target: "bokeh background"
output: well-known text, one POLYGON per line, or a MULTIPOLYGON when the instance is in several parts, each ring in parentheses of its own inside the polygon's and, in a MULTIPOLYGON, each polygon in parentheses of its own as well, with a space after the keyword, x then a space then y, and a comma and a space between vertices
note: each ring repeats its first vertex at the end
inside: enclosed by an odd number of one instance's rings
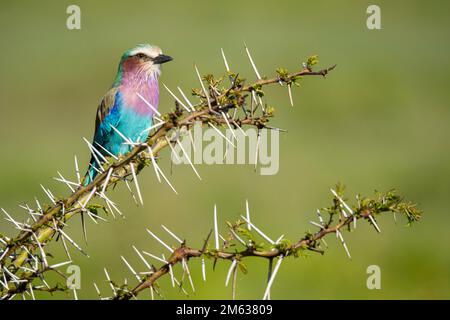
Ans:
MULTIPOLYGON (((84 245, 78 216, 66 231, 91 254, 89 260, 74 250, 72 254, 82 273, 82 289, 77 293, 81 299, 97 298, 91 282, 96 282, 106 295, 107 289, 103 266, 117 282, 134 279, 120 259, 122 254, 141 272, 145 268, 132 251, 131 244, 157 254, 165 250, 144 231, 148 227, 169 241, 159 225, 164 224, 188 240, 188 245, 199 246, 212 226, 213 205, 217 203, 221 229, 225 229, 225 220, 233 221, 244 212, 245 198, 249 200, 254 222, 274 238, 284 233, 288 239, 296 239, 311 227, 307 222, 315 217, 315 209, 330 204, 329 188, 339 181, 347 185, 347 196, 395 188, 408 198, 420 204, 425 213, 422 221, 408 229, 402 219, 395 224, 390 216, 379 219, 381 234, 360 223, 357 231, 345 236, 353 258, 349 260, 340 244, 332 236, 328 240, 330 247, 324 256, 312 254, 306 258, 285 260, 272 290, 272 297, 278 299, 437 299, 450 298, 450 239, 449 226, 450 158, 449 57, 450 4, 442 1, 280 1, 267 3, 259 1, 133 1, 123 2, 99 1, 3 1, 0 5, 0 102, 0 141, 2 149, 0 163, 0 205, 19 218, 23 216, 17 205, 25 202, 32 203, 35 196, 45 202, 39 183, 48 187, 57 195, 67 195, 66 187, 52 180, 57 170, 74 180, 73 155, 77 154, 82 164, 88 161, 88 151, 81 137, 92 137, 95 111, 100 99, 112 82, 122 51, 138 43, 147 42, 157 44, 175 60, 164 66, 162 80, 170 87, 198 87, 193 67, 194 61, 204 73, 222 74, 224 70, 219 48, 224 48, 232 69, 253 80, 254 76, 245 54, 243 41, 250 47, 260 72, 270 76, 280 65, 294 71, 309 54, 319 54, 321 67, 337 63, 339 67, 326 79, 306 78, 301 88, 293 90, 295 107, 291 108, 285 88, 270 88, 269 102, 278 109, 273 123, 290 131, 281 135, 279 174, 261 177, 250 165, 197 166, 204 180, 199 181, 188 166, 175 166, 171 178, 180 194, 175 196, 167 186, 158 184, 151 169, 143 172, 140 180, 146 206, 136 208, 126 190, 119 188, 110 194, 126 214, 126 218, 95 225, 88 220, 88 245, 84 245), (369 4, 379 4, 382 15, 382 30, 371 31, 366 28, 366 9, 369 4), (366 267, 374 264, 380 266, 382 274, 382 290, 367 290, 366 285, 366 267), (81 6, 81 30, 66 30, 66 9, 71 3, 81 6)), ((213 273, 209 263, 207 284, 202 282, 199 262, 193 262, 191 267, 197 292, 186 297, 171 287, 169 277, 159 282, 165 297, 170 299, 231 298, 231 292, 224 285, 228 264, 220 261, 213 273)), ((265 261, 248 259, 249 275, 238 274, 237 297, 260 299, 264 291, 267 266, 265 261)), ((160 109, 164 112, 172 108, 172 99, 162 90, 160 109)), ((64 259, 61 243, 47 247, 60 261, 64 259)), ((12 234, 11 229, 2 218, 0 231, 12 234)), ((161 163, 167 173, 170 169, 166 151, 161 163)), ((41 298, 72 298, 64 295, 45 296, 41 298)))

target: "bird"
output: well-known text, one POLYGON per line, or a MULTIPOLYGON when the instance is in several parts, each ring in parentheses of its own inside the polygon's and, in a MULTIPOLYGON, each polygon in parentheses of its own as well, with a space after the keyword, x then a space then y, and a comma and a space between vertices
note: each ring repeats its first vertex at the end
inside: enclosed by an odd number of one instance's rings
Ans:
POLYGON ((152 127, 153 117, 158 107, 159 97, 158 79, 161 74, 161 65, 174 59, 164 54, 158 46, 147 44, 139 44, 125 51, 120 60, 116 76, 111 87, 103 97, 97 109, 96 115, 94 136, 90 147, 91 151, 91 157, 88 169, 82 185, 86 186, 93 182, 101 167, 100 162, 102 158, 99 153, 105 158, 113 155, 117 157, 124 156, 129 153, 133 146, 129 144, 124 144, 124 137, 134 142, 145 142, 149 133, 148 128, 152 127))

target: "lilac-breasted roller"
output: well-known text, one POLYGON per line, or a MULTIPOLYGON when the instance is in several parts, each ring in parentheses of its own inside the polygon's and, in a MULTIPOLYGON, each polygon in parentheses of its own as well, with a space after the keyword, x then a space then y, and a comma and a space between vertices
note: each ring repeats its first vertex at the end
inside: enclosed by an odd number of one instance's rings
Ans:
MULTIPOLYGON (((120 61, 116 77, 110 89, 103 97, 97 110, 94 136, 92 145, 95 149, 106 157, 110 153, 116 156, 125 155, 131 150, 133 146, 126 144, 122 135, 134 142, 141 141, 146 141, 149 133, 148 128, 152 126, 153 116, 158 105, 159 95, 158 78, 161 72, 161 64, 173 60, 168 56, 163 54, 159 47, 147 44, 141 44, 124 52, 120 61)), ((99 170, 98 158, 93 152, 83 185, 87 185, 93 181, 99 170)))

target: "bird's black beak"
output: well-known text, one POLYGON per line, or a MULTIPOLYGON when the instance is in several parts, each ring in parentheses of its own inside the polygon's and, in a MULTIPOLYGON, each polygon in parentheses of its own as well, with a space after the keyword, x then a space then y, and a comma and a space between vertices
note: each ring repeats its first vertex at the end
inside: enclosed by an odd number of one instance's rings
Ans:
POLYGON ((161 54, 159 55, 153 59, 153 63, 156 64, 162 64, 173 60, 173 58, 167 55, 161 54))

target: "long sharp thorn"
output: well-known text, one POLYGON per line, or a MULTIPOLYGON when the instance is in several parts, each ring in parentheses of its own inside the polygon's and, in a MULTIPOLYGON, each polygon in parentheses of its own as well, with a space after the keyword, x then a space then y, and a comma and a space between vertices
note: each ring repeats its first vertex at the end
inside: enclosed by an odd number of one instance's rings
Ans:
MULTIPOLYGON (((167 262, 169 268, 169 272, 171 279, 172 287, 175 287, 175 280, 173 270, 171 263, 167 262)), ((166 260, 165 256, 163 253, 162 256, 163 260, 166 260)))
POLYGON ((214 207, 214 226, 215 242, 215 246, 216 250, 219 250, 219 239, 218 230, 217 213, 217 208, 215 204, 214 207))
POLYGON ((192 131, 190 130, 188 130, 188 135, 193 149, 194 153, 196 152, 196 148, 192 134, 192 131))
POLYGON ((132 246, 132 247, 136 253, 146 266, 149 270, 152 270, 152 267, 150 265, 145 259, 139 250, 133 245, 132 246))
POLYGON ((108 150, 102 146, 102 145, 97 142, 95 142, 97 146, 101 148, 104 151, 110 156, 114 159, 117 160, 118 160, 118 157, 116 156, 108 150))
POLYGON ((236 239, 242 244, 245 246, 247 246, 246 242, 241 238, 240 238, 234 230, 230 228, 230 231, 235 239, 236 239))
POLYGON ((135 186, 136 189, 138 194, 139 200, 142 206, 143 204, 143 200, 140 189, 135 170, 134 165, 135 164, 131 163, 130 166, 132 173, 135 186))
POLYGON ((324 224, 324 222, 320 212, 320 209, 317 209, 317 215, 319 219, 321 225, 323 226, 324 224))
POLYGON ((171 154, 174 155, 177 161, 180 162, 180 160, 173 146, 172 145, 172 144, 167 136, 165 136, 165 139, 171 150, 171 154))
POLYGON ((227 72, 230 72, 230 70, 225 54, 223 48, 221 48, 221 52, 222 56, 226 69, 227 72))
POLYGON ((164 259, 162 259, 157 256, 145 251, 143 251, 141 252, 149 256, 154 259, 166 264, 169 262, 164 259))
POLYGON ((189 281, 193 292, 195 292, 195 289, 191 275, 188 265, 186 261, 187 260, 183 258, 182 261, 182 263, 186 272, 188 276, 189 281))
POLYGON ((283 256, 281 255, 278 260, 272 273, 265 291, 263 298, 263 300, 267 300, 270 294, 270 290, 275 278, 280 266, 283 259, 283 256))
POLYGON ((204 93, 207 100, 207 103, 210 110, 212 110, 209 95, 205 87, 203 82, 199 71, 196 65, 194 65, 198 79, 201 85, 203 92, 204 93))
POLYGON ((98 295, 101 300, 102 298, 101 293, 96 283, 94 281, 93 285, 97 294, 98 295))
POLYGON ((154 238, 161 244, 169 251, 170 251, 172 254, 174 250, 168 245, 158 237, 152 232, 148 229, 146 229, 149 234, 154 238))
POLYGON ((84 252, 81 247, 66 234, 62 229, 58 228, 57 231, 64 237, 77 249, 84 255, 87 257, 89 257, 89 255, 84 252))
POLYGON ((108 185, 111 175, 113 171, 113 170, 112 166, 108 171, 107 175, 104 182, 102 186, 101 194, 104 194, 108 185))
POLYGON ((50 269, 52 269, 67 265, 73 262, 71 261, 64 261, 66 262, 59 263, 49 266, 50 269))
POLYGON ((381 233, 381 231, 375 220, 371 214, 368 215, 368 216, 372 223, 376 229, 378 233, 381 233))
POLYGON ((203 257, 201 261, 202 277, 204 282, 206 282, 206 270, 205 261, 203 257))
POLYGON ((291 84, 288 84, 287 89, 288 87, 288 92, 290 103, 293 108, 294 105, 293 99, 292 95, 291 84))
POLYGON ((96 149, 84 136, 83 139, 87 144, 91 150, 97 154, 103 161, 103 162, 107 163, 107 159, 103 156, 103 154, 96 149))
POLYGON ((178 194, 178 192, 176 190, 167 178, 163 172, 158 166, 157 169, 165 181, 173 191, 177 196, 178 194))
POLYGON ((35 233, 32 233, 39 248, 41 254, 41 258, 45 269, 48 267, 48 263, 46 257, 45 251, 44 251, 42 246, 40 242, 35 233))
POLYGON ((42 185, 40 185, 44 192, 51 201, 53 204, 57 204, 56 203, 54 199, 46 188, 41 184, 42 185))
POLYGON ((346 252, 347 256, 351 259, 351 256, 344 239, 341 232, 338 230, 336 230, 336 232, 346 252))
MULTIPOLYGON (((337 193, 334 189, 330 189, 334 196, 338 199, 341 204, 350 215, 353 215, 354 213, 353 211, 347 204, 337 193)), ((344 217, 348 217, 347 216, 343 210, 344 217)))
POLYGON ((250 221, 251 221, 250 217, 250 213, 248 199, 246 199, 246 214, 247 220, 249 223, 247 225, 248 230, 251 231, 251 225, 250 221))
POLYGON ((88 243, 86 227, 85 223, 84 214, 85 213, 81 212, 81 221, 83 233, 83 236, 86 244, 88 243))
POLYGON ((225 284, 226 288, 227 287, 231 276, 233 271, 237 264, 237 260, 235 259, 234 258, 229 268, 226 279, 225 284))
POLYGON ((141 281, 141 278, 139 276, 129 263, 122 255, 121 258, 126 265, 134 276, 135 276, 138 281, 141 281))
POLYGON ((135 143, 128 138, 122 133, 114 126, 110 124, 110 126, 114 131, 118 133, 121 138, 126 142, 130 144, 134 144, 135 143))
POLYGON ((159 168, 157 164, 152 150, 150 146, 148 146, 148 150, 151 158, 151 161, 155 171, 155 173, 159 182, 161 183, 161 177, 160 177, 158 168, 159 168))
POLYGON ((137 95, 150 109, 160 117, 161 117, 161 113, 149 102, 139 93, 137 93, 137 95))
POLYGON ((193 111, 187 107, 171 90, 163 83, 163 85, 165 88, 174 99, 189 113, 193 111))
POLYGON ((170 230, 164 225, 161 225, 164 230, 172 236, 175 240, 181 244, 184 242, 170 230))
POLYGON ((313 221, 309 221, 310 223, 311 224, 321 229, 323 229, 324 228, 322 224, 317 223, 313 221))
POLYGON ((1 208, 1 209, 5 215, 9 218, 9 222, 10 220, 17 228, 21 229, 20 225, 7 213, 5 209, 1 208))
POLYGON ((65 179, 59 171, 57 171, 57 172, 61 179, 59 179, 55 178, 55 180, 65 183, 72 192, 74 192, 75 191, 71 184, 65 179))
POLYGON ((192 111, 196 111, 195 108, 184 93, 180 87, 177 87, 177 88, 180 93, 191 109, 192 111))
POLYGON ((215 126, 210 122, 207 123, 220 135, 231 145, 235 148, 236 148, 236 145, 229 139, 215 126))
POLYGON ((259 150, 260 138, 260 133, 258 129, 258 131, 256 144, 255 151, 255 172, 257 167, 258 161, 259 150))
POLYGON ((176 141, 183 153, 183 154, 193 170, 196 175, 199 179, 200 180, 202 180, 199 174, 195 168, 190 158, 182 145, 178 139, 177 141, 176 141))
POLYGON ((233 136, 236 141, 237 141, 237 138, 233 128, 232 128, 228 119, 228 117, 222 110, 221 113, 225 121, 233 136))
POLYGON ((251 64, 254 71, 256 75, 258 80, 262 79, 261 78, 261 77, 252 58, 252 57, 246 44, 244 43, 245 48, 246 52, 251 64))
POLYGON ((78 163, 77 156, 75 155, 74 157, 75 169, 77 180, 80 185, 81 183, 81 179, 78 163))
POLYGON ((91 200, 92 197, 96 191, 96 188, 98 187, 94 186, 90 193, 88 195, 85 201, 82 205, 82 208, 85 208, 90 200, 91 200))
POLYGON ((109 284, 113 292, 114 296, 116 296, 117 295, 116 290, 110 278, 108 271, 107 272, 106 268, 104 268, 104 272, 108 281, 109 284))
POLYGON ((265 234, 251 222, 247 220, 244 216, 241 215, 241 218, 245 220, 244 221, 251 225, 252 228, 262 237, 271 244, 274 245, 275 243, 274 241, 265 234))

